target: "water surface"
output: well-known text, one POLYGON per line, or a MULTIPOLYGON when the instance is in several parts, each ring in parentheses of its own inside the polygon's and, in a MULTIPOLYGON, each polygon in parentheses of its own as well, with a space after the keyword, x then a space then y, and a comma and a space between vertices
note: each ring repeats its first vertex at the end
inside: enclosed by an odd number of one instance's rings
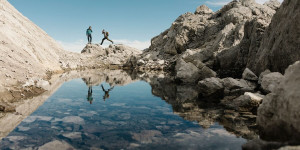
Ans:
POLYGON ((247 142, 244 138, 238 136, 225 130, 224 127, 215 121, 211 126, 204 128, 197 122, 190 119, 185 120, 176 113, 174 113, 173 107, 165 101, 160 98, 153 95, 154 91, 148 82, 136 80, 125 85, 102 82, 95 84, 89 84, 89 78, 84 79, 75 79, 65 83, 33 113, 25 119, 5 138, 0 143, 1 149, 45 149, 49 148, 62 149, 181 149, 230 150, 241 149, 241 145, 247 142), (104 90, 112 89, 107 93, 104 92, 101 85, 103 85, 104 90))

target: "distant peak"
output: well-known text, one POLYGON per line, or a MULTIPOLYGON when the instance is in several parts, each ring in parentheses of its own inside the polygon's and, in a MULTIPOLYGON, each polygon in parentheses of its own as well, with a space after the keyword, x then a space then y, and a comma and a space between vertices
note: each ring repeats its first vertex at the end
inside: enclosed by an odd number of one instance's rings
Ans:
POLYGON ((200 6, 196 9, 195 14, 210 14, 214 12, 210 9, 210 8, 205 5, 202 5, 200 6))

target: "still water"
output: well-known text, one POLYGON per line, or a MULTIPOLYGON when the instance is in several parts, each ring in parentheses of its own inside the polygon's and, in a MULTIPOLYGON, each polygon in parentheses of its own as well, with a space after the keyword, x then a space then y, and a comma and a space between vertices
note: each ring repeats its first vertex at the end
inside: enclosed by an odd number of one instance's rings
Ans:
POLYGON ((201 127, 198 122, 185 120, 173 111, 173 107, 165 101, 160 98, 153 95, 153 90, 149 83, 137 80, 124 85, 114 85, 103 82, 93 85, 87 84, 89 79, 75 79, 65 83, 51 96, 33 113, 25 119, 6 137, 1 140, 0 145, 0 149, 101 149, 193 149, 216 150, 230 150, 241 149, 242 144, 246 143, 247 140, 226 131, 223 126, 215 122, 208 128, 201 127))

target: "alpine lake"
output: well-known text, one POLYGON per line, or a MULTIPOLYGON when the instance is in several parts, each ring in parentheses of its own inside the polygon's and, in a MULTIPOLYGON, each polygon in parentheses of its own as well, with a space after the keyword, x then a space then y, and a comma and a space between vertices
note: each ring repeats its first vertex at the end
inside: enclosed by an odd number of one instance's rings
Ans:
POLYGON ((251 129, 255 124, 255 119, 244 117, 248 115, 225 109, 217 104, 204 101, 198 98, 198 94, 196 86, 175 84, 169 80, 166 76, 158 74, 142 74, 130 73, 120 70, 92 70, 94 71, 69 72, 52 78, 48 90, 43 95, 26 100, 18 106, 15 113, 6 113, 0 120, 0 126, 3 119, 9 120, 7 127, 1 129, 0 148, 5 150, 16 149, 103 149, 161 149, 165 150, 169 149, 206 150, 239 150, 247 141, 255 138, 258 136, 255 128, 251 129))

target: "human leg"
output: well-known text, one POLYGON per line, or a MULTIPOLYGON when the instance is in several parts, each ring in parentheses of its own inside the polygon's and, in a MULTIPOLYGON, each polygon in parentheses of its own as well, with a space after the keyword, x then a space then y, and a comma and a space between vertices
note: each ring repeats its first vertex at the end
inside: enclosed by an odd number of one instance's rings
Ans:
POLYGON ((106 39, 105 36, 102 40, 101 44, 99 45, 102 45, 105 39, 106 39))

